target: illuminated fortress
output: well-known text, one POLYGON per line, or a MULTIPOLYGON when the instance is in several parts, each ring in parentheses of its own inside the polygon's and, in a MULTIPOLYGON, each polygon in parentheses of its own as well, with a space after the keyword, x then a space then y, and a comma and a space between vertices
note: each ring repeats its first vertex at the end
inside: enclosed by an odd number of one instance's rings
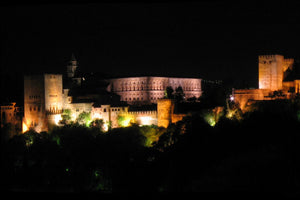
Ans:
POLYGON ((239 102, 242 109, 244 109, 246 105, 253 101, 262 100, 271 100, 277 98, 292 98, 299 93, 300 81, 297 76, 291 76, 293 73, 295 63, 294 59, 287 59, 280 55, 262 55, 258 57, 258 81, 259 89, 243 89, 235 90, 234 93, 235 101, 239 102))
POLYGON ((62 84, 62 75, 58 74, 46 74, 42 75, 33 75, 24 77, 24 109, 23 130, 33 126, 37 132, 46 131, 48 130, 48 124, 54 123, 55 119, 62 113, 63 108, 62 93, 63 89, 62 84))
POLYGON ((73 122, 82 112, 90 113, 91 121, 97 119, 102 119, 107 130, 108 127, 115 128, 120 126, 118 119, 122 116, 125 120, 121 126, 126 126, 133 122, 142 125, 156 125, 166 127, 170 124, 182 120, 185 114, 174 114, 174 101, 170 99, 164 99, 166 88, 170 86, 175 91, 178 86, 182 88, 186 98, 200 97, 202 93, 201 88, 201 79, 191 78, 148 77, 136 77, 112 79, 105 80, 107 84, 106 90, 107 94, 102 95, 94 94, 87 94, 79 99, 75 97, 71 91, 75 88, 79 89, 86 78, 76 75, 78 64, 73 54, 67 68, 67 74, 66 79, 69 81, 68 88, 63 88, 63 74, 57 74, 30 75, 24 77, 24 107, 23 132, 33 128, 36 132, 48 131, 51 127, 60 125, 61 117, 64 110, 70 110, 73 122), (111 97, 115 94, 119 95, 119 105, 103 104, 96 103, 94 97, 98 97, 97 101, 101 101, 102 99, 111 97), (128 104, 138 104, 142 106, 140 110, 132 110, 128 104), (144 109, 142 105, 146 106, 154 103, 158 105, 149 109, 144 109))

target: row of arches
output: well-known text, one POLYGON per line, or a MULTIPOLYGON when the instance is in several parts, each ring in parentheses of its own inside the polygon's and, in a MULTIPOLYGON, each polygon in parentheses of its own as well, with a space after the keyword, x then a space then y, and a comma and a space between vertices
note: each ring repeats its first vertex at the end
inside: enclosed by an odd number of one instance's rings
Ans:
POLYGON ((173 80, 172 78, 160 78, 158 79, 147 80, 141 79, 118 79, 114 81, 113 85, 113 89, 116 91, 143 91, 156 90, 161 91, 165 90, 168 86, 171 86, 174 90, 179 87, 183 87, 181 88, 185 91, 201 90, 201 80, 199 79, 200 80, 179 79, 177 78, 173 80))
MULTIPOLYGON (((118 87, 118 91, 139 91, 152 90, 163 91, 168 87, 163 87, 162 85, 158 86, 157 85, 153 85, 148 87, 138 86, 124 86, 118 87)), ((195 86, 193 87, 194 86, 190 86, 186 87, 182 87, 182 88, 184 91, 188 91, 199 90, 199 88, 195 86)), ((176 89, 177 88, 182 86, 177 86, 179 87, 172 87, 176 89)))
POLYGON ((137 91, 152 90, 164 90, 164 87, 162 86, 152 86, 148 87, 138 86, 130 86, 124 87, 125 86, 121 87, 120 86, 119 91, 137 91))

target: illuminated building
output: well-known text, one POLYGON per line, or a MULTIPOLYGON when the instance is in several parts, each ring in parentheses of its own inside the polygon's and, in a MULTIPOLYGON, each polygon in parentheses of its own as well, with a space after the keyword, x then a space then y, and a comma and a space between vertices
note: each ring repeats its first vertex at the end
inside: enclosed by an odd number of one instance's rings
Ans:
POLYGON ((295 76, 291 78, 291 74, 293 74, 294 66, 295 64, 294 59, 286 59, 281 55, 262 55, 258 57, 258 81, 259 89, 241 89, 233 91, 235 101, 240 103, 242 109, 251 102, 259 100, 271 100, 275 98, 292 98, 296 94, 300 92, 299 88, 300 84, 300 79, 295 76), (275 95, 279 93, 281 95, 275 95))
POLYGON ((259 89, 268 89, 273 91, 278 90, 282 90, 283 86, 284 73, 289 69, 292 70, 294 59, 286 59, 281 55, 267 55, 263 56, 259 56, 259 89))
POLYGON ((146 77, 137 77, 103 80, 99 80, 94 76, 86 77, 81 76, 77 73, 78 67, 78 63, 73 54, 71 60, 67 66, 67 73, 63 82, 63 74, 53 74, 31 75, 24 77, 24 107, 23 132, 32 129, 38 132, 47 131, 53 126, 61 126, 62 114, 64 111, 69 110, 71 121, 76 121, 79 115, 84 112, 90 114, 90 120, 102 119, 106 127, 116 128, 122 126, 127 126, 131 123, 136 123, 140 125, 156 125, 166 127, 171 123, 175 123, 183 118, 185 114, 174 114, 174 101, 169 99, 163 99, 165 95, 165 91, 168 86, 172 87, 174 91, 181 86, 186 98, 200 97, 202 93, 201 86, 201 79, 191 78, 146 77), (132 105, 128 106, 124 101, 130 104, 135 104, 144 105, 138 110, 134 110, 132 105), (157 108, 143 109, 152 103, 157 103, 157 108), (118 105, 112 103, 116 101, 118 105))
POLYGON ((115 106, 107 105, 101 105, 99 106, 94 106, 92 107, 91 116, 92 120, 98 119, 102 119, 105 124, 107 124, 111 123, 111 127, 114 128, 119 127, 118 120, 118 116, 120 115, 124 115, 128 113, 128 107, 115 106))
POLYGON ((10 123, 11 124, 18 124, 20 120, 20 118, 21 108, 16 106, 16 103, 14 102, 11 103, 3 105, 0 106, 1 110, 0 112, 1 114, 0 118, 1 120, 1 127, 2 127, 6 124, 10 123))
POLYGON ((166 128, 169 124, 178 122, 187 114, 174 114, 174 101, 170 99, 158 99, 157 102, 157 109, 143 109, 143 106, 136 109, 131 110, 131 107, 129 106, 114 107, 109 105, 102 105, 99 107, 92 107, 91 115, 93 120, 96 119, 102 119, 105 124, 111 123, 111 127, 114 128, 120 127, 125 127, 130 125, 130 123, 135 123, 139 125, 154 125, 161 126, 166 128), (124 119, 120 122, 118 117, 122 117, 124 119))
POLYGON ((1 105, 1 111, 0 109, 1 117, 0 115, 1 123, 1 128, 8 124, 13 125, 10 127, 14 129, 13 133, 11 133, 10 132, 9 137, 12 137, 14 133, 16 133, 20 132, 22 129, 22 118, 23 114, 21 108, 21 107, 16 106, 16 103, 14 102, 10 103, 1 105))
POLYGON ((109 83, 108 90, 120 95, 121 101, 125 101, 129 104, 142 104, 157 103, 157 100, 164 98, 166 89, 169 85, 175 91, 177 87, 182 87, 186 99, 194 97, 198 98, 202 95, 201 84, 202 79, 192 78, 182 78, 160 77, 154 77, 148 76, 150 77, 133 77, 110 79, 108 81, 109 83))
POLYGON ((45 74, 41 75, 36 75, 24 76, 24 117, 23 121, 24 127, 31 128, 39 132, 44 131, 48 131, 49 125, 55 124, 56 115, 60 115, 63 109, 62 92, 62 75, 58 74, 45 74))

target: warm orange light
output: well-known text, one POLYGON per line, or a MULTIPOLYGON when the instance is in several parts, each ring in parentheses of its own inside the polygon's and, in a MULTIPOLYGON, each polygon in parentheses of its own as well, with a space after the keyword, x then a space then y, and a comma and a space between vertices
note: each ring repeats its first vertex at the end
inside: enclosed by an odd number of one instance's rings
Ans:
POLYGON ((29 130, 26 124, 25 123, 24 121, 22 124, 22 133, 24 133, 29 130))

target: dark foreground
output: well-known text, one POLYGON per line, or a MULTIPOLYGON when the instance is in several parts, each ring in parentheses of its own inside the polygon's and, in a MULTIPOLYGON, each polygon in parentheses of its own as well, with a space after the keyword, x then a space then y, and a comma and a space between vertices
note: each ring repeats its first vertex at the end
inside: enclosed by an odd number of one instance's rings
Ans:
POLYGON ((139 127, 135 125, 125 128, 115 129, 105 133, 97 129, 72 126, 56 129, 51 132, 38 134, 31 132, 14 137, 8 141, 2 141, 1 172, 2 189, 11 194, 46 194, 75 195, 79 194, 104 195, 112 193, 117 195, 121 192, 146 192, 162 196, 167 193, 180 192, 211 192, 252 194, 257 192, 267 194, 290 196, 299 196, 300 188, 300 147, 299 142, 300 119, 297 104, 283 101, 275 101, 260 105, 252 111, 233 118, 220 117, 218 123, 213 127, 206 122, 202 114, 196 113, 187 117, 181 122, 164 129, 156 127, 139 127))

